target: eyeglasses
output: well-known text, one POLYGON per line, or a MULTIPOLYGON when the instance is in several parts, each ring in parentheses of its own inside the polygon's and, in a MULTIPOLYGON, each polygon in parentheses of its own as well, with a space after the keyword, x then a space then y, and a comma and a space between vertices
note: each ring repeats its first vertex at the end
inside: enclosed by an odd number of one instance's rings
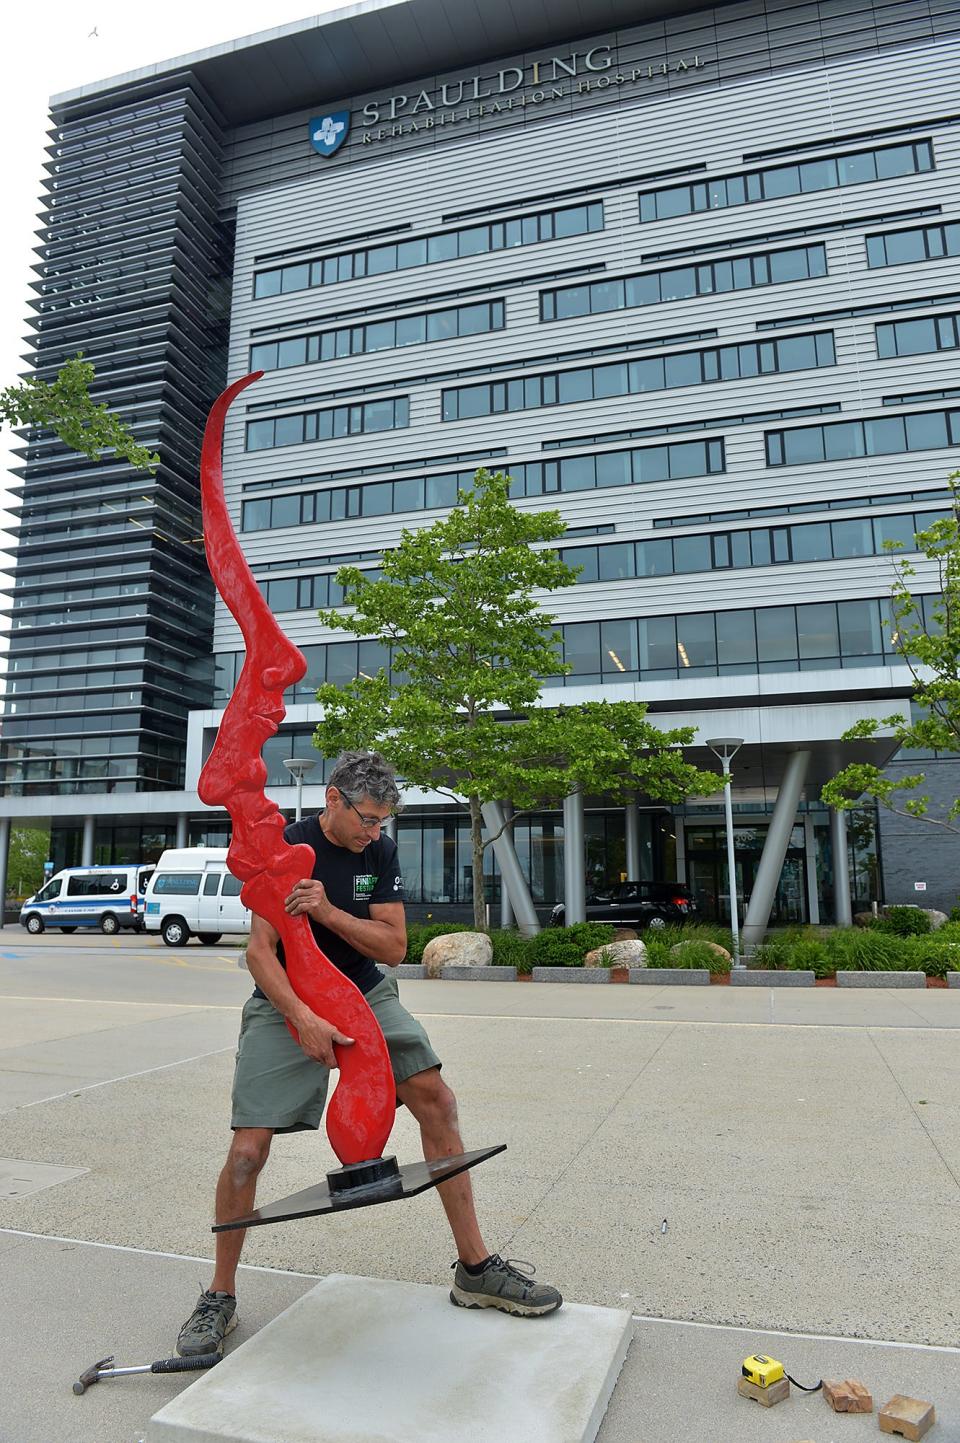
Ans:
POLYGON ((347 804, 357 815, 364 829, 368 831, 373 831, 382 826, 389 820, 392 814, 388 814, 385 818, 366 816, 359 812, 358 808, 345 796, 341 793, 343 799, 347 804))

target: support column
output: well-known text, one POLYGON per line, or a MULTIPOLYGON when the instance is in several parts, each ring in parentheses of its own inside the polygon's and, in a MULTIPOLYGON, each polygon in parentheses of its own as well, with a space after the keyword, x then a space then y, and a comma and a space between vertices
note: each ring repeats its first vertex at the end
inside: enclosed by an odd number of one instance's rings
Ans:
POLYGON ((756 875, 743 929, 743 945, 747 951, 760 942, 767 928, 792 829, 795 824, 796 816, 810 759, 809 750, 795 751, 789 757, 778 792, 777 799, 756 875))
POLYGON ((820 925, 820 914, 816 862, 816 840, 813 820, 809 813, 804 818, 805 855, 806 883, 809 921, 811 925, 820 925))
MULTIPOLYGON (((505 929, 511 927, 514 920, 514 913, 511 905, 509 893, 504 882, 503 875, 501 870, 500 910, 500 928, 505 929)), ((515 812, 510 802, 505 800, 502 804, 502 812, 504 820, 511 820, 515 812)), ((511 845, 513 845, 512 829, 508 829, 504 835, 510 838, 511 845)))
POLYGON ((837 926, 851 926, 853 923, 847 837, 847 816, 844 810, 830 808, 830 832, 833 861, 835 921, 837 926))
POLYGON ((579 790, 566 796, 563 805, 564 839, 564 922, 567 926, 586 921, 586 897, 584 851, 584 816, 583 795, 579 790))
POLYGON ((94 860, 94 840, 95 818, 87 815, 83 820, 82 846, 81 851, 81 866, 87 866, 92 865, 94 860))
POLYGON ((626 875, 626 881, 640 881, 641 873, 639 825, 639 814, 636 802, 630 802, 625 805, 626 875))
POLYGON ((396 843, 397 839, 397 818, 391 815, 384 824, 381 830, 396 843))
POLYGON ((175 845, 177 849, 185 849, 188 845, 188 819, 186 814, 182 813, 177 815, 176 820, 176 840, 175 845))
POLYGON ((500 833, 492 844, 500 870, 503 886, 508 892, 512 908, 517 920, 518 928, 522 936, 531 937, 539 933, 540 927, 528 885, 520 867, 512 839, 508 831, 502 831, 504 819, 501 803, 494 801, 482 804, 483 821, 489 833, 493 835, 500 833))
POLYGON ((676 879, 679 883, 686 884, 687 876, 685 837, 685 816, 678 811, 674 813, 672 818, 675 828, 676 860, 676 879))
POLYGON ((11 824, 10 817, 2 817, 0 821, 0 928, 3 924, 5 913, 5 904, 7 888, 8 859, 11 824))

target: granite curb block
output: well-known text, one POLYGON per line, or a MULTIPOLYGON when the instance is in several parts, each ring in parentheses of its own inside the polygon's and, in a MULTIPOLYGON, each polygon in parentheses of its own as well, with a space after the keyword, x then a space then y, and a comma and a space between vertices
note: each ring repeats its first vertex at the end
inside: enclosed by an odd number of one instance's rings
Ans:
POLYGON ((652 985, 710 985, 709 970, 694 969, 638 968, 630 968, 628 974, 629 984, 652 985))
POLYGON ((946 973, 948 988, 960 988, 960 972, 954 972, 946 973))
POLYGON ((441 979, 451 981, 492 981, 511 982, 516 981, 517 971, 516 966, 495 966, 491 964, 478 966, 449 965, 441 967, 441 979))
POLYGON ((399 978, 416 979, 422 979, 426 977, 426 969, 424 965, 420 964, 401 964, 391 969, 392 973, 399 978))
POLYGON ((532 970, 533 982, 594 983, 601 984, 610 982, 610 971, 605 968, 584 968, 556 966, 534 966, 532 970))
POLYGON ((922 972, 846 971, 838 970, 836 976, 837 987, 904 988, 926 988, 926 975, 922 972))
POLYGON ((730 974, 730 985, 735 986, 805 987, 813 987, 815 983, 815 973, 811 970, 781 971, 769 970, 739 969, 733 968, 730 974))

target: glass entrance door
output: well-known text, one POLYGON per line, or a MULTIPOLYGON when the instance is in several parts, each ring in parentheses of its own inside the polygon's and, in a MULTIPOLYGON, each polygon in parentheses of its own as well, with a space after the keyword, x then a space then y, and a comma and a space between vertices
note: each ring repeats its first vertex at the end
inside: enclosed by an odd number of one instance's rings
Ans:
MULTIPOLYGON (((721 824, 686 828, 687 880, 695 895, 703 919, 730 924, 730 904, 727 876, 726 830, 721 824)), ((804 831, 802 825, 795 825, 792 831, 770 919, 771 924, 797 924, 807 921, 804 831)), ((766 823, 746 826, 742 824, 735 827, 736 879, 739 918, 742 925, 753 888, 768 828, 766 823)))

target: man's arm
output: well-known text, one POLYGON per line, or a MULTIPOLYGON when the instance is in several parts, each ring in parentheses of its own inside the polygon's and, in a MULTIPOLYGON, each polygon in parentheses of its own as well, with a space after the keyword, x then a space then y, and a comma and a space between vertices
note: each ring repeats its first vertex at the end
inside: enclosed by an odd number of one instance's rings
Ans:
POLYGON ((274 1006, 296 1029, 300 1046, 312 1059, 333 1069, 338 1066, 332 1044, 352 1045, 353 1039, 341 1033, 331 1024, 316 1014, 297 996, 278 957, 277 946, 279 935, 268 921, 252 913, 250 937, 246 954, 247 966, 256 984, 274 1006))
POLYGON ((285 902, 285 910, 292 916, 306 914, 319 924, 334 932, 363 954, 392 967, 402 962, 406 954, 407 944, 404 907, 402 902, 371 903, 369 919, 361 919, 332 905, 321 882, 305 878, 297 883, 285 902))

